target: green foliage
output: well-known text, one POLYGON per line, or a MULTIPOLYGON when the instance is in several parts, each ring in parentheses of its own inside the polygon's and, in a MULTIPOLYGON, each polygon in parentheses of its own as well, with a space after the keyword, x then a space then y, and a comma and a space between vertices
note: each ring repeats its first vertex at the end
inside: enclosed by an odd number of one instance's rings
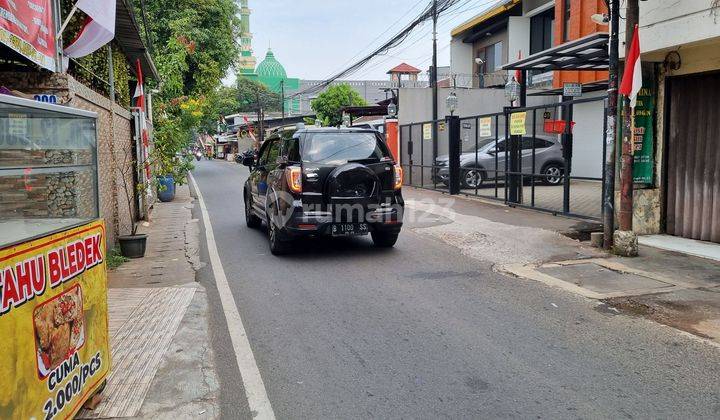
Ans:
POLYGON ((165 84, 161 96, 168 100, 184 95, 197 96, 213 92, 237 57, 239 52, 239 47, 235 41, 239 36, 238 6, 234 0, 154 0, 146 2, 147 10, 147 18, 151 41, 155 49, 154 57, 165 84))
MULTIPOLYGON (((183 155, 183 151, 192 144, 193 136, 198 130, 206 132, 213 131, 220 115, 224 115, 237 106, 234 91, 221 88, 221 80, 239 55, 239 47, 235 41, 239 36, 238 6, 234 0, 153 0, 146 3, 148 32, 154 49, 153 57, 163 82, 161 92, 156 98, 154 110, 155 132, 151 160, 158 173, 162 175, 172 174, 179 184, 187 182, 187 173, 192 167, 191 159, 183 155)), ((138 8, 136 15, 141 16, 142 11, 138 8)))
POLYGON ((199 130, 203 132, 214 132, 217 127, 217 123, 221 117, 242 112, 257 112, 259 108, 263 108, 267 112, 281 110, 281 100, 280 95, 269 90, 264 84, 239 75, 236 86, 220 86, 211 93, 205 97, 206 105, 203 118, 199 126, 199 130))
POLYGON ((124 263, 129 261, 131 259, 122 256, 120 249, 118 247, 114 247, 107 253, 107 266, 109 270, 113 270, 117 268, 124 263))
POLYGON ((311 106, 318 116, 324 123, 324 125, 335 126, 341 125, 342 121, 342 113, 341 108, 349 106, 363 106, 367 105, 366 101, 354 90, 347 84, 332 85, 324 92, 319 95, 316 99, 312 101, 311 106))
POLYGON ((237 83, 237 98, 239 106, 239 112, 250 112, 257 111, 260 107, 266 111, 281 111, 281 100, 280 95, 271 91, 262 83, 247 78, 242 76, 238 76, 237 83))

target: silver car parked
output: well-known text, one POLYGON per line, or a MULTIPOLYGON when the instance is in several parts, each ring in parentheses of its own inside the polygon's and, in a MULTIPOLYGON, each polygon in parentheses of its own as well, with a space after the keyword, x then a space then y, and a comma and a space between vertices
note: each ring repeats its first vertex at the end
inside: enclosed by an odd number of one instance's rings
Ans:
MULTIPOLYGON (((504 178, 507 142, 505 138, 498 139, 497 146, 494 138, 479 140, 476 151, 474 143, 468 146, 471 150, 464 150, 460 157, 461 175, 461 188, 475 188, 481 186, 485 180, 504 178)), ((549 136, 522 137, 522 174, 533 174, 532 165, 533 147, 535 151, 535 175, 544 175, 538 180, 548 185, 559 185, 563 179, 564 169, 562 147, 557 138, 549 136)), ((449 184, 449 155, 442 155, 436 159, 433 171, 433 178, 435 182, 449 184)))

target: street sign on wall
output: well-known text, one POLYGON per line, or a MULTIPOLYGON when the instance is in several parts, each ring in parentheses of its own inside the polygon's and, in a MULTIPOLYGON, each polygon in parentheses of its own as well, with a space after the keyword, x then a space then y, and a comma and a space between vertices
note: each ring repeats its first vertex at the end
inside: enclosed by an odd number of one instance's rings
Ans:
POLYGON ((0 0, 0 42, 40 66, 52 71, 56 71, 56 58, 57 50, 55 40, 55 29, 53 21, 52 4, 51 0, 34 0, 30 1, 10 0, 0 0))

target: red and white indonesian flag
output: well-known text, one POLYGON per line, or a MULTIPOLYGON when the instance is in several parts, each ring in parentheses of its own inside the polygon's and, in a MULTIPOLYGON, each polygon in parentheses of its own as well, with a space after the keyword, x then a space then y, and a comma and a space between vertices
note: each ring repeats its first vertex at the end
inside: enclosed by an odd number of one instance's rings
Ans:
POLYGON ((149 154, 148 150, 149 146, 149 136, 146 121, 145 96, 144 91, 144 82, 141 63, 139 59, 136 60, 137 83, 135 92, 133 97, 136 101, 136 107, 140 108, 140 126, 142 143, 141 152, 143 164, 145 171, 146 178, 148 181, 151 177, 151 170, 149 160, 149 154))
POLYGON ((642 69, 640 57, 639 30, 636 24, 634 31, 632 42, 626 57, 625 68, 620 88, 619 93, 629 98, 631 102, 631 107, 635 108, 638 92, 641 90, 643 82, 642 77, 642 69))
POLYGON ((81 10, 88 16, 81 30, 75 40, 63 50, 66 57, 79 58, 90 54, 107 44, 114 39, 115 34, 116 0, 78 0, 76 7, 81 10))

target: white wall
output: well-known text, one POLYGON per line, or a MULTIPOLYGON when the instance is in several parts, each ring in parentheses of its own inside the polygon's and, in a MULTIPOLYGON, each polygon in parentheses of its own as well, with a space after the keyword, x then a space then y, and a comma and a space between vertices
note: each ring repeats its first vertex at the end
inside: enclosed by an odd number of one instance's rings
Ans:
POLYGON ((519 17, 510 17, 508 24, 508 51, 507 62, 513 62, 518 60, 518 52, 520 52, 522 57, 525 58, 529 56, 530 46, 530 18, 521 16, 519 17))
MULTIPOLYGON (((573 112, 573 119, 576 123, 573 133, 573 155, 571 173, 572 176, 576 176, 602 178, 604 131, 603 133, 604 101, 592 101, 594 102, 584 103, 574 105, 573 112)), ((592 93, 583 94, 582 98, 597 97, 603 96, 605 92, 596 92, 592 93)))
POLYGON ((463 43, 461 37, 456 37, 451 40, 450 49, 450 65, 452 74, 474 74, 474 63, 473 48, 472 44, 463 43))
MULTIPOLYGON (((711 0, 684 0, 678 1, 662 0, 640 1, 640 28, 641 50, 643 54, 654 51, 666 49, 674 49, 679 46, 714 38, 720 38, 720 17, 711 12, 711 0)), ((623 24, 621 25, 620 41, 624 41, 625 37, 623 24)), ((620 49, 621 58, 626 53, 623 45, 620 49)), ((720 13, 720 9, 715 12, 720 13)))

